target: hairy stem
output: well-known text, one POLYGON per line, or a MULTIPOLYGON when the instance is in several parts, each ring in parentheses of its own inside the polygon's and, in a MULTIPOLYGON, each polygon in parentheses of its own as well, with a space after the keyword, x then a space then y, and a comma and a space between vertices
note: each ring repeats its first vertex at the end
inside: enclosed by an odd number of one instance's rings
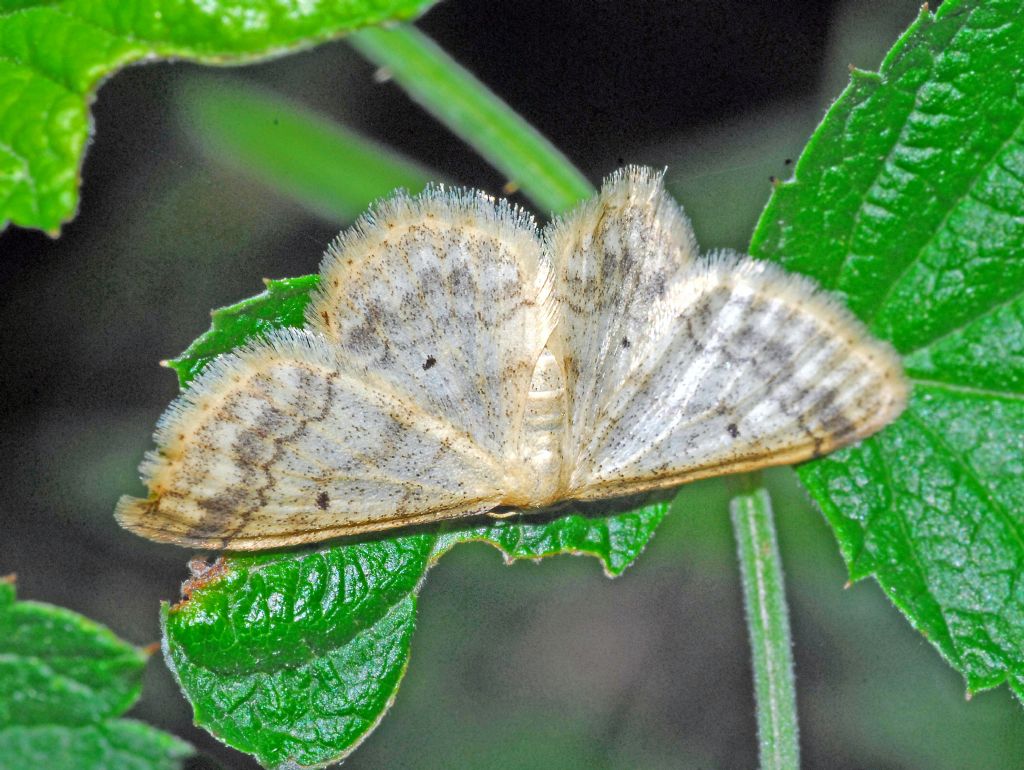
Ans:
POLYGON ((798 729, 789 620, 770 497, 764 487, 756 487, 737 495, 730 502, 731 517, 737 542, 748 629, 751 642, 759 739, 760 767, 764 770, 792 770, 799 767, 798 729))
POLYGON ((506 176, 512 189, 519 189, 546 213, 560 212, 593 195, 593 187, 562 153, 503 101, 449 56, 428 37, 412 25, 391 28, 371 27, 352 35, 347 39, 363 56, 383 69, 415 100, 506 176))

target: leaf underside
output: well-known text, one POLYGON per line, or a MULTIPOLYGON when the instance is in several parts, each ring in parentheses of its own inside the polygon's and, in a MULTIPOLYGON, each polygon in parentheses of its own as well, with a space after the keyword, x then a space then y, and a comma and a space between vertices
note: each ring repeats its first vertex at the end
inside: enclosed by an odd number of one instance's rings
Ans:
POLYGON ((924 11, 888 55, 878 73, 854 72, 851 84, 830 110, 795 168, 795 178, 776 189, 753 236, 752 253, 815 277, 826 288, 839 293, 877 336, 889 340, 901 353, 914 390, 910 405, 899 421, 866 442, 798 468, 799 475, 832 526, 853 580, 873 574, 893 602, 965 678, 970 693, 1005 682, 1024 700, 1024 596, 1018 579, 1024 569, 1024 354, 1024 4, 1020 0, 946 1, 934 15, 924 11))
POLYGON ((436 0, 310 0, 301 4, 286 0, 224 0, 208 3, 174 0, 137 1, 115 0, 9 0, 0 3, 0 231, 10 222, 55 234, 77 209, 80 167, 91 126, 89 107, 102 80, 127 64, 159 58, 185 59, 208 64, 230 64, 273 55, 335 38, 357 28, 387 21, 412 18, 426 10, 436 0))

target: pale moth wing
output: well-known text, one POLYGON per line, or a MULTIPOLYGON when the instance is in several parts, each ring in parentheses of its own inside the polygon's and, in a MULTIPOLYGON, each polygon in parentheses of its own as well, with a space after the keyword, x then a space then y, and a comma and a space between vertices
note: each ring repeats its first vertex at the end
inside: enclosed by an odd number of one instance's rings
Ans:
POLYGON ((155 436, 157 446, 141 467, 149 499, 121 498, 116 514, 121 525, 149 538, 188 546, 247 550, 282 546, 491 510, 531 483, 518 438, 533 370, 554 323, 549 270, 531 218, 519 210, 474 193, 450 193, 434 189, 412 200, 401 195, 383 204, 338 239, 324 256, 320 286, 308 308, 307 331, 282 331, 213 362, 163 416, 155 436))
POLYGON ((380 205, 332 244, 321 266, 320 283, 308 306, 305 330, 281 330, 213 362, 163 416, 141 473, 150 491, 148 499, 122 498, 115 513, 121 525, 148 538, 187 546, 244 550, 290 545, 459 516, 548 508, 563 501, 604 499, 674 486, 698 478, 805 460, 866 437, 897 417, 906 402, 906 383, 896 354, 810 281, 741 255, 699 257, 691 226, 653 171, 633 167, 610 176, 599 196, 539 233, 527 213, 481 194, 433 189, 413 199, 400 195, 380 205))
POLYGON ((415 199, 397 196, 341 235, 329 249, 321 265, 321 282, 307 309, 307 327, 331 340, 351 366, 368 376, 379 377, 430 412, 443 418, 502 463, 519 463, 514 434, 521 421, 534 368, 556 322, 548 260, 539 243, 533 218, 518 208, 479 193, 431 190, 415 199))
POLYGON ((664 191, 661 176, 646 169, 628 168, 608 178, 599 196, 547 230, 547 239, 553 258, 561 319, 555 335, 566 378, 571 415, 566 445, 565 496, 576 499, 598 499, 676 485, 704 477, 802 461, 862 439, 887 425, 903 410, 908 393, 898 356, 887 344, 872 339, 860 322, 809 280, 744 256, 724 253, 694 260, 695 242, 687 219, 664 191))

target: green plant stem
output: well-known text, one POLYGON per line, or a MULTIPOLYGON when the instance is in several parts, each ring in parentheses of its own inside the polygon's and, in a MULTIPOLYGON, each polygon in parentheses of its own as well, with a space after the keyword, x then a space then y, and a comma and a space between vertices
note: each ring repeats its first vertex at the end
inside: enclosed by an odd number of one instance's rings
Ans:
POLYGON ((759 739, 760 767, 764 770, 793 770, 799 767, 798 728, 788 611, 770 498, 765 488, 757 487, 736 496, 730 502, 731 517, 737 542, 748 629, 751 642, 759 739))
POLYGON ((337 123, 277 95, 243 84, 196 79, 186 83, 179 97, 187 125, 211 157, 258 178, 276 190, 286 194, 327 218, 350 222, 372 203, 401 187, 414 195, 431 180, 440 180, 440 175, 415 163, 337 123))
POLYGON ((428 37, 411 25, 389 28, 368 28, 350 36, 348 40, 363 56, 389 73, 413 99, 447 126, 507 177, 508 181, 547 213, 563 211, 594 194, 594 189, 580 171, 544 137, 483 84, 451 58, 428 37))

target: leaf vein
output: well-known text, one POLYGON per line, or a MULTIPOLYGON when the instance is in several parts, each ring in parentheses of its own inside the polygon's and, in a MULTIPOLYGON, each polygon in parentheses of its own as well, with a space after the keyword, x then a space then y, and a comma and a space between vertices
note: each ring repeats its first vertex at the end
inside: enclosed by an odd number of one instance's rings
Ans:
MULTIPOLYGON (((940 234, 944 232, 952 216, 960 210, 960 203, 969 198, 980 203, 985 203, 973 190, 1008 147, 1016 141, 1018 133, 1024 125, 1024 112, 1019 118, 1015 127, 1009 134, 989 155, 985 162, 980 162, 976 171, 969 181, 956 203, 950 206, 926 240, 919 246, 914 255, 889 285, 881 299, 874 306, 873 310, 862 319, 870 325, 886 307, 894 292, 900 284, 920 262, 923 252, 934 243, 940 234)), ((992 208, 991 204, 985 204, 992 208)))
POLYGON ((936 445, 943 449, 955 464, 962 469, 981 492, 990 507, 1004 519, 1017 544, 1019 553, 1024 553, 1024 530, 1020 522, 1016 521, 1007 508, 994 498, 990 488, 982 480, 982 475, 961 453, 956 451, 940 433, 932 429, 927 423, 908 411, 905 416, 911 422, 936 445))
POLYGON ((981 309, 978 313, 964 320, 960 325, 941 334, 912 350, 901 354, 905 358, 930 348, 934 345, 965 330, 971 325, 1003 309, 1024 298, 1024 287, 1020 291, 1001 302, 981 309))
POLYGON ((968 395, 986 398, 997 398, 1011 400, 1024 401, 1024 393, 1018 393, 1010 391, 1002 391, 988 388, 976 387, 921 378, 910 378, 914 385, 968 395))

